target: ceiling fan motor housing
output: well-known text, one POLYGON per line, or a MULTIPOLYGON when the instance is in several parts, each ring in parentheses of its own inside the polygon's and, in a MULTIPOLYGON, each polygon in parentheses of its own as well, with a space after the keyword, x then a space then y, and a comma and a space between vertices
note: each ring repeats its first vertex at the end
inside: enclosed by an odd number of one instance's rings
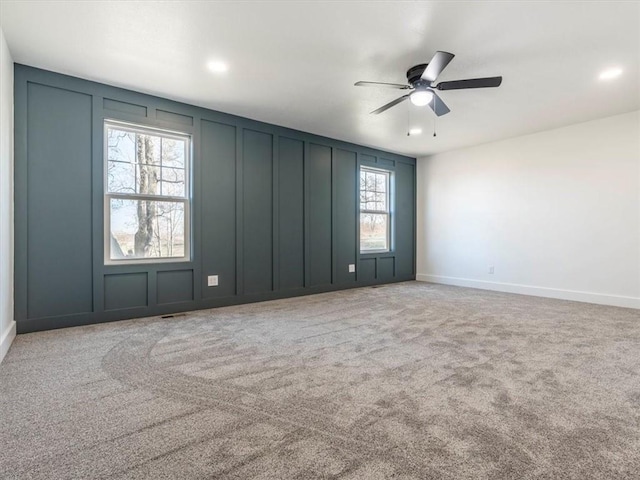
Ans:
POLYGON ((409 83, 414 86, 417 82, 423 83, 428 86, 430 82, 421 81, 421 76, 429 64, 420 64, 410 68, 406 73, 406 76, 409 83))

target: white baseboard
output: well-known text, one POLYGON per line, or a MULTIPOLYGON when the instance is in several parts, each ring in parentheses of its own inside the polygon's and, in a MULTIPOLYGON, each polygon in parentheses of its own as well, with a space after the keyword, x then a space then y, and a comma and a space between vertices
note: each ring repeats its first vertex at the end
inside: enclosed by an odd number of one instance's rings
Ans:
POLYGON ((511 293, 560 299, 621 307, 640 309, 640 298, 636 297, 621 296, 578 291, 549 288, 507 283, 478 280, 463 278, 434 275, 424 274, 416 274, 416 280, 420 281, 466 287, 511 293))
POLYGON ((0 363, 1 363, 8 351, 12 343, 16 336, 16 322, 12 321, 10 326, 6 330, 6 331, 2 333, 2 337, 0 340, 0 363))

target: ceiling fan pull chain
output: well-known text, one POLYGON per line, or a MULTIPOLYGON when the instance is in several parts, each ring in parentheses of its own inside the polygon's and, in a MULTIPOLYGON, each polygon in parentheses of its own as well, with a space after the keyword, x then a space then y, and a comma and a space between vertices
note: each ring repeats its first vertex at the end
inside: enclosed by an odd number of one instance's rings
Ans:
POLYGON ((436 137, 436 127, 437 117, 438 116, 434 117, 434 126, 433 137, 436 137))

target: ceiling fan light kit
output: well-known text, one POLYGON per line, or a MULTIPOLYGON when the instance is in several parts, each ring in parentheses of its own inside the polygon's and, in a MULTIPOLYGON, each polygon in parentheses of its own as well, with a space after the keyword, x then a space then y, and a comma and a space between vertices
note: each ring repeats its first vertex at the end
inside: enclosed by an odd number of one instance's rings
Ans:
POLYGON ((370 113, 379 114, 409 98, 412 103, 417 106, 429 105, 437 116, 443 116, 451 111, 434 91, 497 87, 501 85, 502 76, 483 78, 458 80, 434 83, 439 75, 454 57, 452 53, 437 51, 429 63, 417 65, 409 69, 406 73, 408 85, 391 83, 358 81, 354 86, 381 87, 408 90, 413 90, 412 92, 396 99, 370 113))
POLYGON ((413 104, 417 106, 424 106, 430 103, 433 99, 433 93, 429 90, 423 89, 413 91, 410 95, 410 99, 413 104))

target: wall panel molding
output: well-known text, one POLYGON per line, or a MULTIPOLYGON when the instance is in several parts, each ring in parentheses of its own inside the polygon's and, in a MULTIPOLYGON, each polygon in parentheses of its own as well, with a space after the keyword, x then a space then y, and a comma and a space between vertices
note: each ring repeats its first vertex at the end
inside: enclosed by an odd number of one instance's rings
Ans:
POLYGON ((415 158, 399 155, 173 101, 21 65, 15 65, 15 110, 16 260, 15 309, 18 333, 289 297, 368 285, 414 279, 415 259, 415 158), (190 262, 104 265, 104 202, 103 125, 105 118, 183 132, 192 136, 192 257, 190 262), (360 163, 372 163, 395 172, 402 209, 394 234, 398 248, 382 256, 360 256, 358 245, 358 175, 360 163), (68 175, 56 175, 57 185, 36 189, 50 175, 43 167, 45 161, 65 166, 68 175), (71 216, 65 224, 45 221, 48 208, 54 211, 69 208, 71 216), (55 299, 38 278, 56 279, 55 299), (28 241, 28 222, 37 221, 38 236, 28 241), (219 275, 219 287, 207 287, 208 275, 219 275), (36 310, 28 309, 29 299, 40 299, 36 310), (29 95, 29 85, 37 85, 37 95, 29 95), (356 273, 347 272, 350 263, 356 263, 356 273), (57 159, 56 151, 73 153, 57 159), (55 133, 62 127, 65 139, 55 133), (78 248, 66 249, 67 242, 78 248), (62 195, 52 195, 59 188, 62 195))

